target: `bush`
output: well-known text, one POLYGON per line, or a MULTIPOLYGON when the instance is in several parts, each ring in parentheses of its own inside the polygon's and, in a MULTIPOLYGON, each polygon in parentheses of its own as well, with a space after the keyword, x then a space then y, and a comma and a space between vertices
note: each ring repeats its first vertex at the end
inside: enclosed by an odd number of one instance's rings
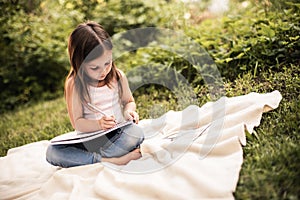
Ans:
POLYGON ((232 80, 240 74, 245 72, 250 71, 255 75, 260 72, 269 70, 280 71, 282 65, 290 63, 300 64, 300 38, 299 33, 300 25, 299 4, 293 3, 285 4, 286 10, 265 11, 262 7, 254 7, 242 9, 238 12, 244 14, 230 15, 223 17, 221 22, 216 22, 216 20, 208 20, 194 29, 187 30, 187 33, 198 40, 200 44, 206 48, 217 64, 223 76, 232 80), (212 28, 207 29, 208 26, 212 28))
POLYGON ((0 84, 2 104, 0 106, 0 110, 13 108, 19 104, 34 100, 48 99, 56 97, 62 94, 63 80, 68 71, 68 57, 66 53, 67 41, 67 37, 74 25, 81 19, 80 14, 75 11, 65 13, 63 7, 59 5, 56 1, 47 0, 37 5, 35 9, 30 10, 21 4, 14 4, 2 2, 2 7, 0 23, 1 25, 0 48, 2 49, 0 53, 1 58, 0 65, 0 84))
POLYGON ((169 14, 165 12, 168 5, 167 1, 160 1, 158 0, 150 1, 130 0, 132 1, 122 0, 93 0, 87 1, 79 0, 63 0, 63 6, 67 8, 72 10, 76 10, 83 14, 85 20, 92 20, 100 23, 111 36, 119 32, 141 27, 150 27, 166 22, 169 14))

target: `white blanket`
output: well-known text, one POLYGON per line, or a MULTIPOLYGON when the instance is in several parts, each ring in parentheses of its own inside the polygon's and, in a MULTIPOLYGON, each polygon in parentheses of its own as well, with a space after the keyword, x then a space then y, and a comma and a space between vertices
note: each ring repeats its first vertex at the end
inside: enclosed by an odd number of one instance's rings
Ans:
POLYGON ((238 180, 243 158, 242 145, 246 145, 245 129, 252 134, 253 129, 260 124, 262 113, 273 109, 277 107, 282 97, 278 91, 265 94, 252 93, 242 96, 228 98, 224 97, 215 102, 210 102, 201 107, 191 106, 179 112, 170 111, 157 119, 147 119, 140 122, 145 131, 146 138, 141 147, 143 157, 124 166, 118 166, 106 163, 101 163, 64 169, 52 166, 45 161, 45 152, 49 141, 41 141, 10 149, 5 157, 0 157, 0 199, 51 199, 55 200, 76 199, 181 199, 232 199, 238 180), (179 135, 173 140, 164 138, 175 133, 179 135), (208 124, 212 124, 200 135, 201 128, 208 124))

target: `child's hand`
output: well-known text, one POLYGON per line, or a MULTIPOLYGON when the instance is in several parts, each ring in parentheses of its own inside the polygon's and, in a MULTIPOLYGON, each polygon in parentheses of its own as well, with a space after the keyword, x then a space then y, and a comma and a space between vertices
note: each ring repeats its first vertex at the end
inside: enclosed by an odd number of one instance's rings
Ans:
POLYGON ((105 116, 101 118, 98 122, 101 128, 102 129, 106 130, 111 128, 115 126, 116 124, 115 117, 113 116, 105 116))
POLYGON ((137 112, 129 110, 127 110, 124 112, 124 116, 126 120, 134 120, 137 125, 139 121, 139 116, 137 112))

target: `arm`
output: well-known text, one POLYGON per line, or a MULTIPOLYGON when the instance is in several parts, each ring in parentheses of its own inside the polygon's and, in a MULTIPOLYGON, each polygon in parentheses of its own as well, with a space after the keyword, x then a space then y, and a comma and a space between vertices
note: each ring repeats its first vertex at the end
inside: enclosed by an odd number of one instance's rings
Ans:
POLYGON ((65 94, 68 112, 71 123, 73 128, 76 130, 83 132, 89 132, 96 131, 102 129, 108 129, 114 126, 115 124, 114 119, 115 121, 114 117, 103 117, 99 120, 84 119, 83 114, 83 105, 81 104, 79 96, 75 89, 74 80, 72 77, 66 81, 65 86, 65 94))
POLYGON ((134 100, 133 96, 129 87, 128 81, 126 76, 123 72, 119 70, 121 75, 121 79, 120 79, 123 91, 123 94, 121 98, 122 99, 122 103, 124 107, 124 116, 126 120, 135 120, 135 123, 138 123, 139 119, 139 116, 137 112, 136 111, 136 104, 134 100))

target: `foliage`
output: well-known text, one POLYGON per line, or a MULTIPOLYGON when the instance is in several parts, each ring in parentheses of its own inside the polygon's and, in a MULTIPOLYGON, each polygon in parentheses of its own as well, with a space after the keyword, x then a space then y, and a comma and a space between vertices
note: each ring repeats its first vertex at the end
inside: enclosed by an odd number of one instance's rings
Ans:
MULTIPOLYGON (((290 64, 299 65, 300 61, 300 35, 299 37, 300 19, 299 10, 296 4, 289 4, 289 8, 281 12, 268 11, 267 14, 264 9, 260 7, 247 7, 226 16, 220 19, 213 18, 191 28, 191 25, 182 25, 185 31, 184 38, 190 37, 190 41, 182 40, 178 38, 174 40, 169 37, 162 37, 170 42, 161 42, 159 36, 151 38, 146 46, 142 46, 133 52, 124 54, 116 60, 119 67, 132 71, 133 68, 143 66, 161 65, 161 71, 156 74, 161 75, 162 71, 168 71, 170 67, 185 77, 185 78, 195 89, 199 96, 203 96, 203 91, 208 92, 215 89, 202 87, 203 84, 209 87, 209 79, 203 71, 218 78, 216 85, 217 87, 220 79, 214 69, 215 64, 210 61, 209 56, 215 61, 223 78, 233 81, 238 77, 245 73, 251 73, 255 78, 261 73, 266 71, 281 72, 290 64), (192 46, 191 41, 196 42, 203 46, 207 52, 186 48, 192 46), (196 62, 191 61, 191 55, 196 62)), ((132 45, 132 41, 129 40, 120 42, 125 44, 132 45)), ((172 78, 165 78, 164 81, 169 82, 172 78)), ((172 30, 176 34, 179 30, 172 30)), ((119 39, 127 40, 119 36, 119 39)))
POLYGON ((251 71, 255 75, 262 71, 270 70, 281 71, 283 64, 290 63, 299 64, 300 60, 300 38, 299 34, 300 28, 300 20, 299 9, 296 4, 289 4, 287 9, 274 12, 269 11, 268 13, 258 7, 246 8, 236 15, 230 15, 223 17, 221 22, 217 23, 209 19, 197 28, 188 32, 194 36, 208 51, 215 60, 221 71, 222 75, 232 80, 239 74, 247 71, 251 71), (207 26, 214 26, 214 31, 206 30, 207 26))
POLYGON ((130 0, 132 1, 124 0, 93 0, 89 1, 77 0, 61 0, 61 1, 65 7, 71 10, 77 10, 84 15, 84 20, 92 20, 100 23, 111 36, 122 31, 124 31, 141 27, 147 27, 156 26, 165 22, 168 17, 168 13, 160 14, 162 11, 166 11, 168 7, 167 1, 160 1, 158 0, 150 1, 130 0))
POLYGON ((20 5, 4 4, 0 21, 1 27, 0 46, 1 50, 0 54, 1 58, 0 65, 0 87, 1 91, 0 98, 2 99, 1 110, 14 107, 19 104, 38 99, 47 99, 57 97, 62 94, 63 78, 67 75, 68 58, 66 52, 66 41, 67 35, 74 26, 74 21, 80 20, 80 15, 75 11, 67 13, 63 13, 63 8, 52 1, 44 1, 31 13, 26 13, 24 8, 20 5))

